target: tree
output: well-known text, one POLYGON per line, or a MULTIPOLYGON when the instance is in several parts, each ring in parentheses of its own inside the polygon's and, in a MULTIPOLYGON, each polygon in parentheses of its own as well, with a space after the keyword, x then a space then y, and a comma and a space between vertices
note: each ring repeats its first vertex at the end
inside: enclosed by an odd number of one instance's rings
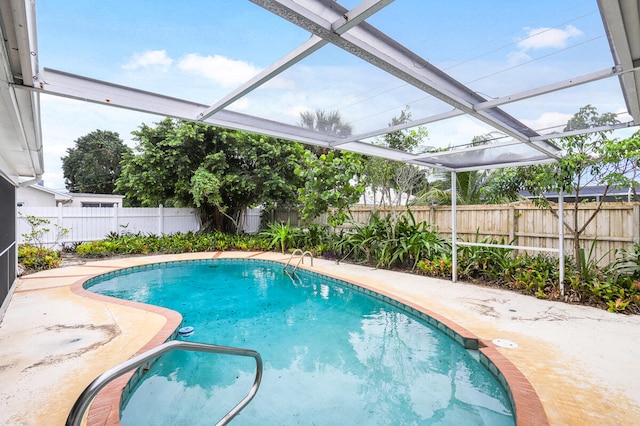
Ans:
MULTIPOLYGON (((456 202, 459 204, 484 204, 486 200, 485 195, 483 191, 490 177, 489 171, 467 171, 456 173, 456 202)), ((452 202, 452 187, 451 185, 452 173, 447 171, 441 171, 436 173, 437 182, 420 195, 420 200, 431 205, 450 205, 452 202)))
MULTIPOLYGON (((493 182, 498 175, 494 172, 486 170, 456 172, 456 202, 459 204, 471 205, 476 204, 494 204, 505 203, 517 200, 519 196, 517 189, 514 195, 511 193, 504 193, 501 189, 494 186, 493 182)), ((435 174, 436 180, 434 184, 420 195, 420 200, 432 205, 450 205, 452 202, 452 188, 451 183, 452 173, 447 171, 440 171, 435 174)), ((489 135, 482 135, 473 137, 471 146, 475 146, 487 144, 491 140, 489 135)))
POLYGON ((357 181, 363 170, 363 157, 358 154, 347 152, 337 155, 333 151, 318 157, 308 152, 303 164, 295 170, 305 184, 299 190, 299 201, 302 206, 302 216, 304 221, 310 221, 333 208, 334 210, 329 214, 328 221, 333 227, 343 223, 349 216, 349 207, 357 202, 364 190, 364 186, 357 181))
MULTIPOLYGON (((327 112, 321 109, 314 112, 307 111, 300 113, 300 117, 299 126, 332 136, 336 138, 345 138, 352 135, 352 128, 350 124, 344 122, 338 111, 333 111, 327 112)), ((340 151, 333 150, 328 148, 309 144, 304 144, 305 148, 314 154, 318 157, 331 151, 336 152, 340 155, 340 151)))
POLYGON ((160 204, 193 207, 198 208, 203 230, 239 231, 241 214, 245 208, 259 204, 290 203, 295 201, 300 180, 295 171, 303 156, 304 150, 300 144, 282 141, 269 137, 215 127, 203 124, 165 119, 154 128, 144 125, 137 131, 133 133, 138 143, 135 154, 128 154, 123 161, 122 175, 118 181, 118 188, 124 191, 127 196, 145 206, 160 204))
POLYGON ((343 138, 351 136, 352 132, 352 128, 350 124, 343 122, 341 117, 338 111, 331 111, 327 112, 321 109, 314 112, 307 111, 300 113, 300 119, 299 126, 334 136, 337 138, 343 138))
MULTIPOLYGON (((376 205, 398 207, 403 203, 408 204, 411 196, 427 186, 427 171, 423 168, 405 163, 381 158, 370 157, 367 161, 364 173, 367 185, 373 192, 373 204, 376 205)), ((420 126, 413 129, 402 130, 388 133, 376 141, 377 145, 407 152, 415 152, 428 137, 428 132, 426 128, 420 126)), ((390 127, 406 123, 411 121, 411 112, 407 106, 398 117, 394 117, 389 124, 390 127)))
MULTIPOLYGON (((562 191, 571 195, 574 199, 570 209, 570 222, 562 218, 565 227, 573 237, 575 262, 579 273, 583 273, 581 237, 590 223, 594 220, 601 208, 608 191, 615 187, 636 187, 639 166, 640 150, 640 132, 625 140, 608 139, 608 131, 596 131, 586 134, 560 138, 555 141, 564 152, 563 157, 557 162, 549 164, 531 166, 508 170, 496 182, 497 186, 503 188, 505 192, 521 188, 538 197, 537 204, 558 216, 557 206, 547 200, 546 193, 553 191, 562 191), (580 204, 580 192, 586 187, 595 184, 604 186, 604 192, 593 213, 581 222, 578 212, 580 204)), ((568 122, 565 131, 593 128, 597 128, 618 123, 615 114, 609 113, 599 115, 595 107, 588 105, 579 110, 568 122)))
POLYGON ((96 130, 75 140, 75 147, 67 149, 67 156, 61 158, 66 187, 70 192, 112 194, 116 189, 116 181, 121 173, 120 162, 124 155, 128 154, 132 151, 120 138, 118 133, 110 131, 96 130))

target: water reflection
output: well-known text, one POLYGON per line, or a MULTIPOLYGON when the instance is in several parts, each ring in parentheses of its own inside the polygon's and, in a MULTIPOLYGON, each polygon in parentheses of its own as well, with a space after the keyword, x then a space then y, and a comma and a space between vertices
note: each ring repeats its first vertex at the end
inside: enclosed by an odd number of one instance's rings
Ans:
MULTIPOLYGON (((196 328, 192 340, 223 345, 252 348, 261 353, 265 366, 263 381, 256 397, 233 424, 483 424, 498 425, 514 423, 505 394, 492 376, 466 351, 446 336, 390 305, 347 288, 301 273, 295 281, 282 273, 282 268, 264 263, 251 264, 218 262, 216 269, 202 264, 187 267, 167 267, 160 271, 148 270, 114 278, 93 286, 90 290, 176 309, 183 314, 185 323, 196 328)), ((202 424, 213 423, 246 394, 254 379, 254 360, 198 353, 174 352, 161 358, 135 393, 123 415, 122 424, 156 424, 152 418, 162 419, 162 413, 171 412, 172 423, 198 424, 192 413, 206 413, 202 424)))

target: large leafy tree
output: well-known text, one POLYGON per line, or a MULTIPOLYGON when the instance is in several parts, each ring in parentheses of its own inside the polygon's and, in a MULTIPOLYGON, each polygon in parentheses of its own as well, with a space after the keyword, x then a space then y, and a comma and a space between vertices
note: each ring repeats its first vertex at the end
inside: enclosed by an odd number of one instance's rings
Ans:
POLYGON ((300 144, 278 140, 273 138, 196 123, 165 119, 154 127, 142 125, 139 130, 133 133, 138 143, 135 153, 125 157, 118 186, 128 197, 144 206, 160 204, 198 207, 203 230, 237 231, 241 228, 240 217, 245 208, 259 204, 290 203, 295 201, 300 180, 295 171, 303 156, 304 150, 300 144))
POLYGON ((131 152, 130 148, 124 144, 116 132, 100 130, 96 130, 75 140, 75 146, 67 149, 67 155, 62 158, 62 167, 64 175, 66 188, 71 192, 86 193, 96 193, 109 194, 114 193, 116 186, 116 181, 119 177, 121 172, 120 162, 123 156, 131 152))
MULTIPOLYGON (((635 188, 638 184, 638 176, 640 152, 640 132, 636 132, 633 136, 624 140, 609 139, 609 131, 595 131, 591 133, 560 138, 555 141, 566 153, 559 161, 554 163, 505 170, 495 182, 498 189, 505 193, 524 189, 536 196, 538 205, 551 211, 557 216, 557 205, 548 201, 546 194, 552 191, 562 191, 572 196, 574 200, 569 209, 569 221, 562 217, 565 227, 573 237, 575 259, 579 272, 582 273, 583 263, 581 237, 600 211, 606 196, 613 187, 635 188), (604 189, 596 208, 590 216, 583 218, 578 212, 580 204, 580 195, 584 188, 591 185, 602 185, 604 189)), ((600 115, 595 107, 588 105, 579 110, 568 122, 565 131, 595 128, 618 123, 615 114, 607 113, 600 115)))
POLYGON ((296 171, 305 184, 299 190, 299 201, 302 206, 302 216, 304 221, 310 221, 324 213, 330 211, 328 221, 333 227, 342 224, 350 215, 349 207, 357 202, 364 190, 363 186, 358 179, 362 172, 364 165, 362 155, 347 152, 337 155, 334 151, 317 157, 308 151, 304 161, 296 171))

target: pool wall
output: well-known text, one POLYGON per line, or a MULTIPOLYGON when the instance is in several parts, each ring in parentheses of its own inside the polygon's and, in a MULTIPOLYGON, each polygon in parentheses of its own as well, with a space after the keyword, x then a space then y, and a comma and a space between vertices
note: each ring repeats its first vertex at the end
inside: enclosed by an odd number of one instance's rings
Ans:
MULTIPOLYGON (((306 272, 332 281, 388 303, 414 316, 440 330, 464 348, 478 351, 480 363, 494 375, 504 388, 512 405, 517 425, 548 425, 548 419, 535 389, 522 373, 488 341, 483 341, 466 329, 440 315, 412 302, 363 283, 332 275, 325 272, 319 273, 304 265, 299 266, 306 272)), ((93 281, 129 273, 136 270, 154 269, 158 264, 170 263, 176 266, 183 264, 209 263, 211 258, 205 259, 183 260, 165 262, 157 262, 131 267, 126 267, 80 280, 72 286, 72 291, 83 296, 113 303, 125 305, 161 314, 167 318, 167 322, 161 331, 135 354, 140 354, 175 337, 182 322, 182 317, 178 312, 164 308, 100 295, 84 289, 93 281)), ((139 369, 115 380, 100 391, 89 408, 86 426, 101 425, 120 425, 120 409, 122 403, 144 375, 146 369, 139 369)), ((224 258, 225 261, 241 263, 258 261, 250 258, 224 258)), ((286 263, 287 258, 280 260, 258 260, 267 263, 286 263)), ((223 252, 218 252, 212 258, 216 258, 223 252)))

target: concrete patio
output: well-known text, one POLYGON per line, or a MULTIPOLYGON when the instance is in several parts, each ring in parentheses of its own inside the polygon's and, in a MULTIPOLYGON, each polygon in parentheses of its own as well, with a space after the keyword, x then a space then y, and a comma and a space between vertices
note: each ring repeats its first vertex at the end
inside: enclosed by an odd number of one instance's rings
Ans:
MULTIPOLYGON (((459 325, 487 343, 495 339, 504 339, 517 343, 515 348, 494 347, 525 376, 538 394, 551 425, 607 425, 640 424, 640 362, 640 317, 615 314, 593 308, 546 301, 501 290, 468 284, 455 284, 448 281, 316 259, 312 270, 366 285, 436 313, 459 325)), ((221 252, 125 258, 90 262, 25 276, 19 281, 0 328, 0 425, 62 425, 78 395, 94 378, 108 368, 129 358, 147 344, 169 322, 163 314, 79 294, 71 288, 88 277, 126 267, 163 261, 220 257, 249 257, 286 262, 289 257, 276 253, 221 252)))

